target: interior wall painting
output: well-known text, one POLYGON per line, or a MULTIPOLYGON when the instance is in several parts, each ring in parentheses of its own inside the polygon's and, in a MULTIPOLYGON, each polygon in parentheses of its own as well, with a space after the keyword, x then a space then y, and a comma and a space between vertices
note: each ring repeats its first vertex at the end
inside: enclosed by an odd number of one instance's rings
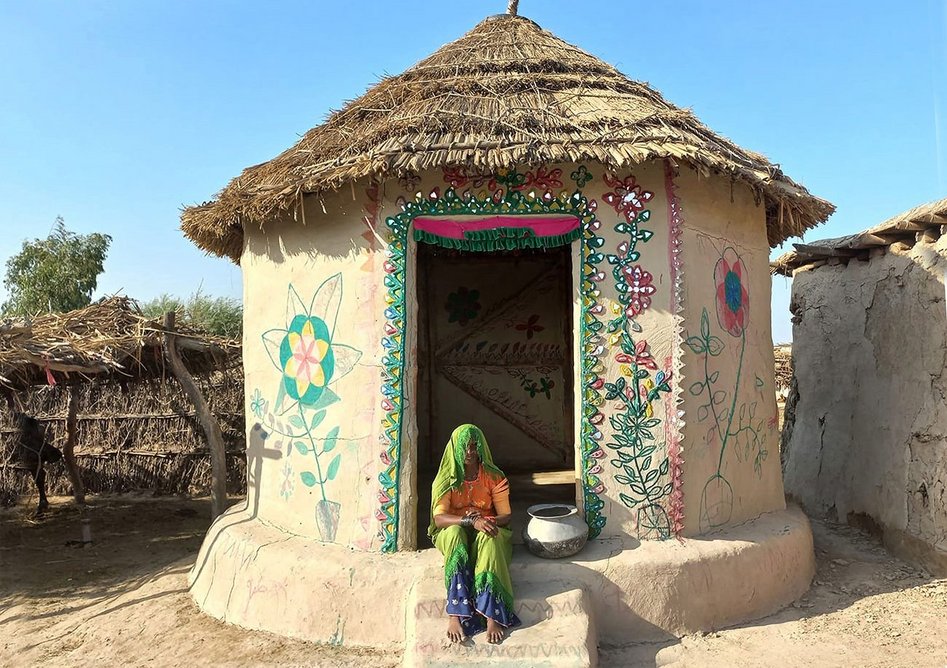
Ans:
POLYGON ((274 380, 271 395, 255 388, 250 408, 263 425, 267 434, 278 436, 278 446, 286 460, 281 470, 280 496, 287 501, 300 490, 298 484, 315 492, 314 520, 322 540, 329 542, 335 541, 341 508, 340 504, 331 498, 331 482, 336 478, 342 465, 342 454, 336 451, 341 427, 328 418, 339 397, 330 387, 354 368, 362 353, 354 348, 334 341, 336 324, 343 296, 342 274, 335 274, 323 282, 314 292, 310 300, 304 301, 293 285, 288 286, 285 326, 264 331, 262 342, 272 364, 279 374, 274 380))
MULTIPOLYGON (((447 408, 456 397, 453 393, 454 387, 475 399, 477 403, 519 430, 531 440, 556 456, 542 465, 553 466, 568 455, 569 439, 563 439, 563 407, 566 369, 571 369, 571 362, 561 341, 556 341, 556 331, 562 331, 562 323, 548 331, 538 322, 542 318, 531 309, 543 310, 547 320, 553 321, 561 296, 561 267, 538 260, 523 259, 517 262, 518 274, 503 281, 487 281, 483 289, 447 288, 447 306, 431 324, 432 370, 434 383, 439 377, 447 380, 451 386, 438 385, 438 396, 446 410, 437 411, 438 442, 454 423, 447 408)), ((451 271, 485 271, 490 276, 488 260, 477 261, 473 266, 458 259, 451 266, 451 271)), ((534 451, 529 441, 520 443, 515 459, 534 451)), ((436 284, 450 285, 444 275, 437 273, 430 275, 436 284)), ((489 416, 480 416, 483 423, 488 425, 489 416)), ((496 260, 506 265, 510 260, 496 260)))

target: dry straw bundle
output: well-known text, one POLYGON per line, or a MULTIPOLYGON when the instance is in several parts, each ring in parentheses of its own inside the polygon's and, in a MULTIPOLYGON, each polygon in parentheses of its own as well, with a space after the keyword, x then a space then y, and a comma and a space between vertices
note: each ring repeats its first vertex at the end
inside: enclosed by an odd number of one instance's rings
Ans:
POLYGON ((749 185, 766 205, 769 242, 774 245, 824 221, 835 209, 830 203, 813 196, 760 154, 748 151, 708 129, 691 112, 673 106, 646 84, 631 80, 610 65, 552 35, 528 19, 509 14, 487 18, 462 38, 445 46, 399 76, 386 78, 302 137, 296 145, 269 161, 246 169, 211 202, 184 209, 181 229, 203 249, 238 260, 242 247, 242 225, 260 224, 297 205, 303 194, 325 192, 366 177, 385 178, 449 166, 470 166, 492 171, 551 162, 595 161, 617 171, 651 159, 666 158, 691 165, 704 173, 719 173, 749 185))
MULTIPOLYGON (((40 315, 27 322, 7 322, 0 325, 0 387, 9 390, 23 390, 35 385, 70 384, 94 378, 99 379, 111 377, 121 380, 166 375, 162 344, 165 331, 161 323, 144 317, 133 300, 126 297, 112 296, 85 308, 69 312, 40 315)), ((240 362, 240 348, 237 342, 205 335, 180 327, 177 331, 180 349, 190 372, 201 374, 234 366, 240 362)))
POLYGON ((774 347, 775 367, 775 386, 777 394, 780 400, 784 400, 789 394, 793 372, 792 361, 792 349, 791 345, 778 345, 774 347))
MULTIPOLYGON (((0 390, 12 406, 38 419, 51 443, 63 449, 68 464, 72 455, 66 449, 75 448, 78 474, 89 491, 99 492, 146 488, 183 492, 205 489, 211 480, 209 457, 196 410, 166 364, 164 345, 168 333, 162 323, 144 317, 135 302, 125 297, 111 297, 82 309, 60 314, 45 314, 21 323, 7 322, 0 325, 0 390), (73 440, 69 440, 69 419, 74 421, 73 440)), ((233 471, 243 471, 243 396, 238 342, 205 335, 184 326, 174 331, 175 344, 188 371, 196 377, 222 429, 232 488, 241 486, 233 471)), ((10 410, 0 410, 0 504, 30 490, 29 473, 16 456, 14 438, 17 432, 10 410)), ((50 466, 50 492, 61 493, 73 488, 63 465, 50 466)))

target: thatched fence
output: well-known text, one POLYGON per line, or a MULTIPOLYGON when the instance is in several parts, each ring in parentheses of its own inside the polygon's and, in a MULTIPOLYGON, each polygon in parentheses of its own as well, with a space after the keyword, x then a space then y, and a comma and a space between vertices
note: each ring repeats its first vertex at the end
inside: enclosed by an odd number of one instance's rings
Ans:
MULTIPOLYGON (((174 378, 134 381, 123 387, 114 382, 88 383, 80 386, 77 421, 76 459, 87 493, 114 493, 143 490, 172 494, 205 494, 209 492, 211 481, 210 457, 205 438, 191 404, 174 378)), ((237 494, 245 492, 245 449, 242 370, 238 368, 196 379, 221 427, 226 447, 228 492, 237 494)), ((62 386, 36 388, 20 395, 24 411, 38 419, 53 444, 61 447, 64 441, 69 388, 62 386)), ((11 411, 0 410, 0 503, 9 504, 19 495, 36 494, 30 475, 13 456, 13 430, 11 411)), ((65 467, 62 462, 46 466, 48 493, 68 495, 73 492, 65 467)))
POLYGON ((791 344, 783 344, 774 346, 775 366, 775 386, 777 397, 779 402, 785 402, 790 392, 791 382, 793 374, 792 361, 792 348, 791 344))

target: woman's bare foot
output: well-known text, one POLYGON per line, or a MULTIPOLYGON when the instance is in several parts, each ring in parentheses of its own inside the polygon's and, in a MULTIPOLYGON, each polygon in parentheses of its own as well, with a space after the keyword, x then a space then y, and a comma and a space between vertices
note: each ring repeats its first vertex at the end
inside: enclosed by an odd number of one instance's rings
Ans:
POLYGON ((501 643, 504 638, 504 631, 502 626, 494 620, 490 618, 487 618, 486 636, 488 643, 495 644, 501 643))
POLYGON ((460 617, 452 615, 450 615, 448 624, 447 635, 451 642, 456 643, 462 642, 464 638, 464 633, 460 621, 460 617))

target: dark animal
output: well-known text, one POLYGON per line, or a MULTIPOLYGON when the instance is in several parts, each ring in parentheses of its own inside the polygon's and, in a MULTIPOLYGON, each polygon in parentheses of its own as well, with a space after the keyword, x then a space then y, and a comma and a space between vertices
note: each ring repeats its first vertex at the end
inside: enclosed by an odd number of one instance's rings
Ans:
POLYGON ((48 443, 44 430, 36 419, 22 413, 17 413, 14 417, 17 431, 15 437, 15 454, 20 463, 30 471, 39 494, 39 504, 37 508, 37 514, 44 512, 49 506, 46 494, 44 464, 60 461, 63 455, 60 450, 48 443))

